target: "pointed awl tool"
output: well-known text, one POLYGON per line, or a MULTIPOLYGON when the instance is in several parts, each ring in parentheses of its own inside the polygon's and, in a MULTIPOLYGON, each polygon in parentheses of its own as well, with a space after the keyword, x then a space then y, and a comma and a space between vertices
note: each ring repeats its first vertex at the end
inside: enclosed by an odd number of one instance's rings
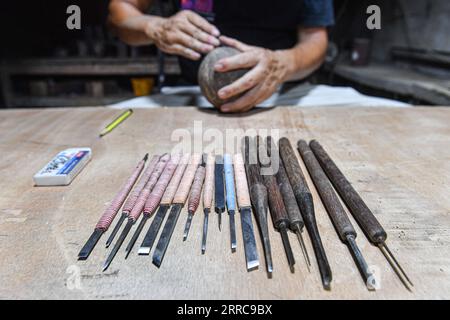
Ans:
POLYGON ((236 236, 235 220, 236 202, 236 197, 234 179, 233 162, 231 154, 225 154, 223 160, 224 158, 224 171, 226 191, 226 201, 227 209, 229 217, 230 229, 230 237, 231 251, 235 253, 237 245, 236 236))
POLYGON ((122 209, 122 213, 120 217, 108 238, 106 244, 107 249, 113 241, 115 237, 120 229, 123 223, 128 217, 134 206, 141 192, 144 188, 151 176, 161 156, 156 155, 153 156, 144 172, 139 180, 139 181, 125 202, 122 209))
MULTIPOLYGON (((265 256, 266 267, 269 279, 272 277, 273 269, 273 264, 269 234, 268 225, 268 199, 267 190, 262 180, 260 173, 258 162, 256 145, 252 139, 248 136, 244 138, 243 145, 243 150, 246 176, 247 176, 251 202, 260 234, 265 256)), ((235 170, 237 170, 240 165, 237 161, 235 155, 235 170)))
POLYGON ((224 169, 223 156, 217 155, 215 159, 215 169, 214 173, 215 177, 215 211, 218 215, 218 222, 219 230, 221 230, 222 214, 225 210, 225 199, 224 176, 224 169))
POLYGON ((153 214, 156 210, 169 183, 175 171, 182 155, 176 153, 170 160, 165 167, 162 173, 152 191, 148 197, 145 203, 143 212, 143 216, 130 241, 127 246, 126 251, 126 257, 130 254, 135 243, 140 234, 144 227, 147 221, 153 214))
POLYGON ((244 247, 245 255, 246 259, 247 271, 252 271, 258 269, 259 265, 259 261, 254 232, 252 220, 252 212, 249 192, 242 154, 236 154, 234 158, 235 168, 234 172, 235 176, 237 195, 237 201, 241 219, 241 223, 244 247))
POLYGON ((297 236, 308 271, 310 272, 311 263, 303 238, 302 233, 304 226, 304 222, 293 191, 285 170, 284 164, 283 164, 279 155, 279 152, 274 140, 270 137, 266 137, 267 152, 274 166, 276 166, 275 161, 279 167, 276 173, 276 178, 285 206, 289 221, 289 227, 297 236))
POLYGON ((328 154, 316 140, 312 140, 309 145, 319 163, 350 212, 358 223, 371 243, 379 248, 404 286, 411 291, 410 285, 414 286, 408 276, 386 244, 387 236, 386 232, 367 205, 348 180, 340 170, 328 154))
POLYGON ((212 206, 212 202, 214 189, 214 166, 215 159, 213 155, 209 154, 207 158, 206 165, 206 173, 203 192, 203 204, 204 216, 203 229, 202 236, 201 249, 202 254, 204 254, 206 250, 207 233, 208 229, 208 224, 209 214, 212 206))
POLYGON ((312 195, 294 151, 288 139, 286 138, 281 138, 278 143, 280 155, 299 207, 313 247, 320 273, 323 287, 326 291, 331 289, 332 273, 320 235, 316 220, 313 199, 312 195))
POLYGON ((183 241, 187 241, 186 240, 188 236, 193 217, 198 207, 200 202, 201 194, 206 172, 206 160, 204 155, 202 158, 202 162, 197 169, 191 189, 188 204, 188 215, 183 235, 183 241))
POLYGON ((105 262, 103 266, 103 271, 105 271, 109 266, 120 248, 125 239, 132 227, 139 218, 143 210, 146 201, 153 188, 162 172, 170 159, 170 155, 166 154, 161 157, 156 166, 149 180, 144 188, 141 192, 133 208, 128 217, 127 223, 121 233, 108 257, 105 262))
POLYGON ((374 276, 370 271, 368 266, 357 245, 356 240, 357 234, 329 180, 305 140, 298 140, 298 150, 303 160, 320 196, 328 214, 342 242, 346 244, 363 278, 368 289, 373 290, 377 287, 374 276))
POLYGON ((78 255, 78 260, 86 260, 99 240, 102 235, 107 231, 115 217, 119 211, 144 168, 146 162, 148 158, 148 154, 146 154, 142 160, 141 159, 131 175, 126 182, 121 188, 102 215, 95 228, 94 231, 86 243, 81 250, 78 255))
POLYGON ((138 251, 138 255, 149 255, 153 245, 156 239, 161 226, 170 207, 175 194, 181 180, 190 158, 190 154, 185 154, 179 162, 174 174, 169 183, 161 199, 159 208, 150 226, 138 251))
POLYGON ((153 255, 152 261, 155 266, 160 267, 164 258, 166 252, 181 211, 186 201, 198 167, 202 155, 194 154, 191 158, 189 163, 185 171, 182 179, 175 194, 170 212, 160 237, 153 255))
POLYGON ((283 245, 291 272, 294 272, 295 259, 293 254, 288 235, 289 218, 288 217, 283 199, 274 174, 276 169, 274 163, 269 160, 265 144, 261 138, 257 137, 258 154, 261 171, 264 183, 267 189, 270 212, 275 229, 280 233, 283 245))

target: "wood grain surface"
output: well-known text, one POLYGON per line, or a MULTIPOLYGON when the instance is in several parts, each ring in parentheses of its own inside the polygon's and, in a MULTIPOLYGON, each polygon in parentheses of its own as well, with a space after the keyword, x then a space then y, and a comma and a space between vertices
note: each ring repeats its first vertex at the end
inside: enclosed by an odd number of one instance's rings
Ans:
MULTIPOLYGON (((0 298, 133 299, 195 298, 202 299, 395 299, 450 298, 450 108, 279 108, 232 116, 224 116, 212 111, 184 107, 139 110, 102 140, 96 137, 102 129, 119 111, 102 108, 0 110, 0 255, 0 298), (210 143, 205 130, 266 129, 268 133, 254 132, 264 137, 268 134, 278 138, 271 128, 279 129, 278 137, 287 136, 294 146, 298 139, 318 139, 388 232, 388 244, 415 284, 412 294, 406 290, 393 272, 380 251, 369 243, 355 222, 350 218, 360 236, 358 243, 368 263, 377 268, 382 287, 376 292, 367 291, 347 249, 339 239, 302 162, 301 166, 314 198, 318 225, 333 273, 332 290, 323 291, 316 263, 309 274, 305 268, 297 268, 294 274, 290 273, 279 236, 270 228, 274 270, 272 279, 268 279, 264 268, 248 273, 245 268, 245 261, 241 231, 237 233, 238 247, 235 254, 229 254, 229 233, 217 231, 217 216, 211 215, 208 236, 208 248, 205 255, 200 255, 202 219, 194 219, 188 241, 182 243, 183 223, 178 222, 172 237, 170 250, 161 269, 154 268, 146 257, 132 255, 125 261, 123 252, 119 252, 114 264, 107 272, 101 273, 101 266, 108 253, 103 245, 110 231, 103 237, 87 261, 77 261, 78 252, 91 233, 99 217, 136 164, 147 151, 150 155, 167 153, 179 141, 172 135, 176 129, 183 129, 196 138, 205 137, 204 147, 210 143), (93 158, 68 187, 33 187, 32 176, 62 149, 75 146, 93 148, 93 158), (201 121, 202 131, 194 131, 195 121, 201 121)), ((293 245, 294 256, 301 262, 301 249, 293 245)), ((256 233, 258 249, 262 257, 261 241, 256 233)), ((312 253, 310 241, 306 235, 307 250, 312 253)), ((236 219, 236 228, 240 231, 240 219, 236 219)), ((292 244, 296 240, 294 234, 290 234, 292 244)), ((187 207, 180 215, 187 216, 187 207)))

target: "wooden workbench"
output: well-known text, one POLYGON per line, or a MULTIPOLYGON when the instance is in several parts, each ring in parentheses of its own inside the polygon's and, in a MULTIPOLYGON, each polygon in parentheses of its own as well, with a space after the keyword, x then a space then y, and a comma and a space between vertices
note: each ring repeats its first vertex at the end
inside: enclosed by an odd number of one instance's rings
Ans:
POLYGON ((102 108, 79 108, 50 110, 14 110, 0 111, 0 240, 0 298, 36 298, 77 299, 81 298, 120 299, 142 298, 149 299, 195 298, 200 299, 345 299, 450 298, 450 109, 444 108, 332 108, 280 108, 237 116, 221 116, 217 113, 190 108, 166 108, 138 111, 110 134, 102 139, 97 138, 98 133, 119 111, 102 108), (102 274, 101 266, 107 254, 103 237, 87 261, 77 261, 77 254, 91 233, 100 215, 121 184, 144 153, 156 154, 169 151, 178 141, 171 141, 174 130, 184 128, 193 133, 198 140, 207 129, 278 129, 294 143, 300 138, 316 138, 322 143, 361 194, 388 232, 388 244, 415 283, 413 293, 408 292, 397 278, 378 249, 369 244, 358 228, 358 242, 368 263, 376 267, 381 278, 381 289, 375 292, 367 291, 347 249, 339 240, 310 180, 310 186, 314 194, 318 224, 333 273, 332 291, 326 292, 322 288, 315 258, 307 235, 307 246, 313 262, 311 273, 307 273, 295 235, 290 235, 297 263, 295 273, 290 274, 279 235, 270 228, 274 263, 273 279, 267 279, 261 247, 258 242, 261 266, 257 271, 246 273, 239 217, 237 221, 238 241, 237 253, 231 254, 229 247, 228 219, 225 215, 225 228, 219 234, 216 215, 211 214, 206 255, 200 253, 202 214, 195 215, 189 239, 182 243, 182 233, 187 211, 182 212, 162 266, 159 270, 151 264, 151 258, 133 255, 124 261, 124 246, 107 271, 102 274), (69 187, 33 187, 32 176, 60 150, 74 146, 90 146, 93 150, 93 159, 69 187), (200 120, 204 131, 193 132, 195 120, 200 120))

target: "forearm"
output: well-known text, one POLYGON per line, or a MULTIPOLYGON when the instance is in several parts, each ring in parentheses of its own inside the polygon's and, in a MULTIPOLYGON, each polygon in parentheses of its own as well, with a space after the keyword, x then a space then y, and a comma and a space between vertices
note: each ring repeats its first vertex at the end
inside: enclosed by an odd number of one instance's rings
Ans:
POLYGON ((318 68, 322 63, 325 56, 328 43, 327 33, 325 28, 312 28, 308 29, 300 30, 299 43, 291 49, 276 51, 285 67, 285 72, 284 81, 299 80, 305 78, 318 68))
MULTIPOLYGON (((143 8, 139 8, 139 0, 137 3, 120 0, 114 0, 110 2, 109 9, 109 16, 108 18, 109 22, 120 39, 130 45, 145 45, 153 43, 152 31, 154 31, 163 18, 150 15, 146 15, 141 12, 143 8)), ((149 5, 151 1, 143 1, 149 5)))

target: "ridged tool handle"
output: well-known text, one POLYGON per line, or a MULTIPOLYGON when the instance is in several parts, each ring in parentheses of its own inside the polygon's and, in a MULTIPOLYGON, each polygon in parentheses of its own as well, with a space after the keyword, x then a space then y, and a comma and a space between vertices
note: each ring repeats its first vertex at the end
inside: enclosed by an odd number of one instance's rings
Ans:
POLYGON ((144 168, 148 155, 146 155, 138 164, 132 174, 121 188, 103 214, 99 220, 95 228, 101 230, 106 231, 109 227, 117 214, 138 178, 144 168))
POLYGON ((223 161, 223 157, 219 155, 218 154, 215 158, 215 211, 219 213, 224 211, 225 209, 225 192, 223 172, 224 168, 223 161))
POLYGON ((201 193, 206 172, 205 163, 202 163, 202 165, 198 166, 194 178, 192 185, 188 203, 188 211, 193 214, 195 213, 199 205, 201 196, 201 193))
MULTIPOLYGON (((304 222, 298 205, 291 185, 288 178, 284 165, 280 158, 278 160, 279 167, 276 174, 276 178, 278 186, 282 195, 286 210, 289 218, 290 224, 290 228, 294 231, 298 228, 300 232, 304 226, 304 222)), ((279 157, 279 151, 276 145, 274 140, 269 136, 266 140, 267 149, 269 154, 271 158, 275 157, 279 157)))
POLYGON ((347 241, 347 236, 351 235, 356 238, 356 232, 352 225, 333 188, 325 173, 323 171, 307 143, 303 140, 299 140, 297 145, 304 162, 317 189, 324 205, 334 225, 339 236, 344 243, 347 241))
MULTIPOLYGON (((267 175, 262 175, 263 181, 266 187, 268 195, 269 205, 270 211, 275 228, 279 229, 282 223, 285 227, 289 226, 289 221, 288 217, 282 196, 277 183, 275 176, 270 174, 265 174, 267 175)), ((267 150, 265 145, 262 140, 263 139, 258 139, 258 154, 261 156, 267 157, 267 150)), ((261 167, 270 167, 270 164, 265 164, 267 165, 260 164, 261 167)))
POLYGON ((224 173, 225 177, 226 193, 226 197, 227 207, 228 211, 235 211, 236 209, 236 197, 234 179, 234 174, 233 167, 232 158, 230 154, 225 154, 224 157, 224 173))
POLYGON ((144 208, 144 214, 151 215, 155 211, 158 206, 167 187, 170 181, 173 176, 181 157, 181 154, 175 154, 170 160, 167 164, 157 183, 153 189, 146 202, 144 208))
POLYGON ((159 154, 158 155, 153 156, 143 173, 136 186, 130 194, 125 202, 123 207, 122 210, 123 213, 129 214, 133 208, 139 196, 139 195, 144 188, 151 176, 160 158, 159 154))
POLYGON ((384 229, 367 206, 363 200, 347 179, 322 147, 319 142, 314 140, 310 142, 310 146, 314 154, 336 190, 366 235, 373 244, 380 244, 385 242, 387 235, 384 229))
POLYGON ((214 189, 214 155, 210 154, 209 153, 207 158, 206 165, 206 173, 204 186, 203 197, 203 208, 209 210, 211 209, 213 197, 214 189))
POLYGON ((131 219, 134 223, 138 219, 140 215, 143 211, 145 204, 150 194, 158 179, 162 173, 165 167, 170 159, 170 155, 166 154, 160 157, 160 159, 155 168, 149 180, 144 188, 141 192, 132 210, 129 215, 129 219, 131 219))
POLYGON ((240 208, 245 207, 251 207, 251 204, 249 192, 247 180, 244 164, 243 156, 239 153, 234 155, 234 172, 236 184, 237 202, 240 208))
POLYGON ((160 203, 162 205, 169 205, 171 204, 176 192, 182 178, 185 170, 189 162, 190 156, 190 154, 184 154, 180 161, 179 162, 176 170, 171 180, 164 193, 160 203))
POLYGON ((201 159, 201 155, 197 154, 193 154, 188 165, 187 166, 174 197, 173 202, 175 204, 179 204, 184 205, 187 199, 197 169, 199 165, 201 159))
POLYGON ((256 144, 252 138, 246 136, 244 139, 244 146, 243 150, 246 174, 250 193, 251 202, 255 209, 257 217, 261 215, 267 217, 268 207, 268 203, 267 190, 260 174, 260 169, 258 164, 256 144))

